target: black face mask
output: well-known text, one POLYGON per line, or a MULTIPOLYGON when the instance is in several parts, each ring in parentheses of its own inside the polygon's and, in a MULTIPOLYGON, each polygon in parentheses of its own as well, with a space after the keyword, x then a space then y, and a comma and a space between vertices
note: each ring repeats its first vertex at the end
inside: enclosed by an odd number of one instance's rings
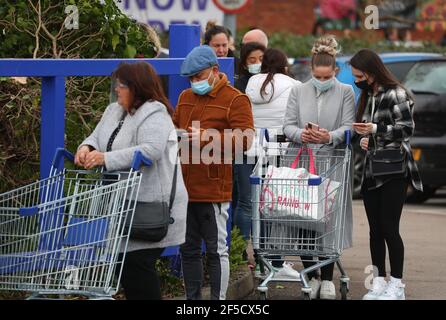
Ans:
POLYGON ((369 84, 367 80, 361 80, 363 81, 355 82, 354 82, 357 87, 362 90, 371 91, 372 89, 372 85, 369 84))

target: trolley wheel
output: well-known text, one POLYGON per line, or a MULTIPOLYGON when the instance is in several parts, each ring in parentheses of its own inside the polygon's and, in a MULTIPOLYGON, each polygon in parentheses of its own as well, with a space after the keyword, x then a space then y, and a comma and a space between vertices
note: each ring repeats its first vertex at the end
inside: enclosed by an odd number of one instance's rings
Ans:
POLYGON ((311 298, 310 293, 302 292, 302 299, 305 300, 311 300, 311 298))
POLYGON ((265 292, 259 292, 259 300, 265 301, 266 299, 267 301, 267 293, 265 292))
POLYGON ((347 300, 347 294, 349 290, 348 288, 348 284, 345 282, 341 282, 340 286, 341 300, 347 300))

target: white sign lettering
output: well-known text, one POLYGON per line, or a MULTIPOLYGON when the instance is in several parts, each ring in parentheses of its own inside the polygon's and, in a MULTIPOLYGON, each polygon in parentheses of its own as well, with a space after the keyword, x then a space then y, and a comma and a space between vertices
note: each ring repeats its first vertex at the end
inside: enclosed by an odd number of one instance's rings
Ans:
POLYGON ((161 32, 168 30, 170 24, 199 24, 203 30, 209 20, 216 20, 218 25, 222 25, 224 13, 218 9, 212 0, 122 0, 119 2, 115 0, 117 5, 123 12, 141 23, 147 23, 161 32))

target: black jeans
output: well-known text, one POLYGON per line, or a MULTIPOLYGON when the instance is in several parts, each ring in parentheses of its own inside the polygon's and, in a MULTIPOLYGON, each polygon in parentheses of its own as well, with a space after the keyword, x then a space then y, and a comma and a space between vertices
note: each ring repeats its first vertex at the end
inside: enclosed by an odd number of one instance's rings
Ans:
POLYGON ((155 267, 156 261, 160 258, 161 254, 164 249, 160 248, 155 248, 153 249, 146 249, 128 252, 126 253, 124 265, 121 278, 121 283, 124 289, 125 295, 127 300, 161 300, 161 294, 159 278, 155 267))
POLYGON ((386 251, 386 243, 388 247, 391 270, 391 276, 395 278, 402 278, 404 259, 404 245, 399 232, 400 220, 403 206, 406 196, 408 182, 406 178, 398 178, 387 182, 382 186, 376 189, 370 190, 364 190, 363 197, 365 207, 370 229, 370 250, 373 265, 378 268, 379 277, 386 277, 385 263, 386 251))
POLYGON ((217 203, 189 202, 188 206, 186 230, 186 242, 180 246, 180 251, 182 259, 183 274, 187 300, 201 300, 202 296, 201 292, 203 280, 202 241, 203 239, 206 245, 207 265, 211 289, 210 300, 224 300, 226 297, 226 293, 229 281, 230 268, 229 261, 229 254, 226 241, 227 235, 227 227, 229 203, 217 203))
POLYGON ((243 164, 233 164, 233 193, 232 197, 233 199, 231 211, 233 224, 239 228, 244 240, 249 240, 251 235, 252 215, 251 190, 250 177, 255 165, 247 164, 246 159, 243 164))

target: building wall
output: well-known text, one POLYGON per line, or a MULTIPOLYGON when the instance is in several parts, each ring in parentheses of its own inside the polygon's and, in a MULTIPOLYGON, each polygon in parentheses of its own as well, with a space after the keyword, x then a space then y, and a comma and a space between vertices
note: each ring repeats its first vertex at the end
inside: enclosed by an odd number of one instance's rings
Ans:
MULTIPOLYGON (((238 30, 257 27, 263 30, 268 34, 279 31, 289 32, 297 34, 311 34, 315 20, 314 10, 317 0, 252 0, 250 5, 241 13, 237 15, 237 26, 238 30)), ((413 30, 412 34, 413 40, 433 40, 438 43, 443 35, 444 31, 425 31, 413 30)), ((359 31, 352 31, 353 35, 369 37, 369 36, 376 37, 376 33, 382 38, 384 35, 383 30, 375 31, 359 31)), ((329 32, 338 35, 343 32, 329 32)))
POLYGON ((315 6, 316 0, 252 0, 251 5, 241 13, 237 15, 237 28, 239 29, 255 27, 259 27, 269 33, 280 31, 285 31, 300 34, 306 34, 311 33, 314 22, 314 15, 313 11, 315 6))

